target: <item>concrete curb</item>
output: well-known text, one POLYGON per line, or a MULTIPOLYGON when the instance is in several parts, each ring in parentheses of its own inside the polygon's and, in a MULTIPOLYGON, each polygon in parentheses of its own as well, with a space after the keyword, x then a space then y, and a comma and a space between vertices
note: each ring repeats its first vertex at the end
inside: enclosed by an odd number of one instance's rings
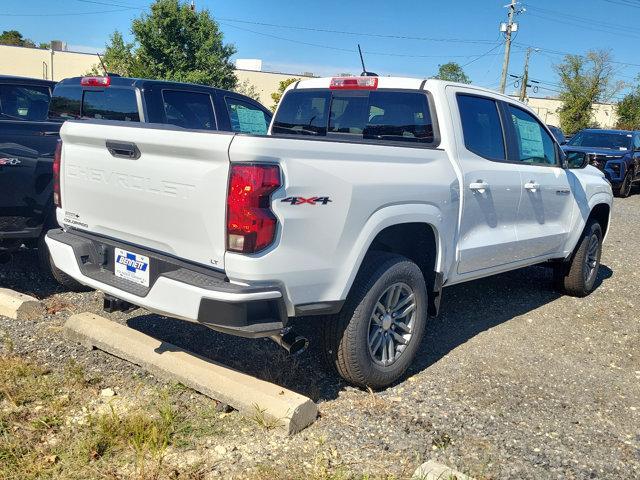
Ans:
POLYGON ((473 480, 472 478, 437 462, 433 461, 428 461, 417 468, 411 479, 414 480, 473 480))
POLYGON ((40 301, 33 297, 5 288, 0 288, 0 316, 5 316, 13 319, 22 320, 32 320, 41 316, 44 314, 44 309, 40 301))
POLYGON ((85 312, 71 316, 65 324, 64 328, 68 337, 90 348, 96 348, 138 365, 159 377, 181 383, 216 400, 229 404, 248 417, 263 417, 268 420, 269 424, 283 429, 289 435, 300 431, 315 421, 318 412, 316 404, 309 398, 274 384, 266 382, 222 365, 168 343, 163 342, 132 329, 94 314, 85 312))

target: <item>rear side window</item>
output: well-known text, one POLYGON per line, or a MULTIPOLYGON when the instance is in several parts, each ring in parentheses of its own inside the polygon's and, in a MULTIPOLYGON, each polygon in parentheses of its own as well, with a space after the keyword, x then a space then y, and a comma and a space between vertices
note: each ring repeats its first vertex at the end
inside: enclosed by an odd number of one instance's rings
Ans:
POLYGON ((48 87, 3 84, 5 85, 0 85, 0 119, 9 120, 40 121, 46 120, 50 99, 50 92, 48 87))
POLYGON ((268 130, 269 120, 264 111, 258 107, 247 102, 234 98, 226 97, 227 110, 229 115, 232 131, 236 132, 265 135, 268 130))
POLYGON ((465 147, 470 151, 482 157, 494 160, 505 160, 505 152, 504 137, 497 104, 493 99, 469 95, 458 94, 457 99, 462 125, 465 147))
POLYGON ((87 118, 107 120, 128 121, 139 122, 139 116, 136 96, 134 89, 110 88, 102 90, 85 90, 83 94, 82 111, 82 117, 87 118))
POLYGON ((288 92, 274 122, 273 133, 320 135, 329 135, 334 138, 388 142, 434 143, 434 131, 427 98, 424 93, 416 92, 376 91, 307 92, 301 90, 288 92))
POLYGON ((164 107, 168 125, 170 124, 189 129, 212 130, 216 130, 216 125, 212 103, 210 95, 206 93, 202 93, 172 90, 164 90, 163 95, 164 107))

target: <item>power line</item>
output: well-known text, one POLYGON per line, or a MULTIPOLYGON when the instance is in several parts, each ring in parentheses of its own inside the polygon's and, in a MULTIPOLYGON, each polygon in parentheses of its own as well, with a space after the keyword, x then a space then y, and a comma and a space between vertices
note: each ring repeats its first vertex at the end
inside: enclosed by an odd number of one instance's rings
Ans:
POLYGON ((49 13, 27 14, 0 13, 0 16, 11 17, 53 17, 74 16, 93 15, 100 14, 115 13, 125 11, 129 8, 118 8, 120 9, 107 10, 103 11, 83 12, 56 13, 49 13))

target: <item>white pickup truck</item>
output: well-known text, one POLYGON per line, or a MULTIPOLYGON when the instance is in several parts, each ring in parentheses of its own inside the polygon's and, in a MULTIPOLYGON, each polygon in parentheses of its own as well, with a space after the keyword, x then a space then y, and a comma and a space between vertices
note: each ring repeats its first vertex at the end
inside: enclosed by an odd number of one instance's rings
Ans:
POLYGON ((163 315, 201 323, 219 331, 250 337, 269 336, 291 351, 303 348, 306 342, 291 330, 296 321, 315 321, 322 332, 323 352, 341 376, 353 384, 381 388, 397 380, 413 360, 426 327, 428 315, 436 315, 443 287, 543 262, 555 269, 557 284, 569 295, 586 296, 594 288, 611 211, 612 189, 602 173, 577 152, 567 159, 545 125, 522 103, 488 90, 443 81, 400 78, 352 77, 312 79, 292 85, 286 92, 266 136, 190 130, 162 125, 70 120, 61 128, 62 148, 55 164, 59 229, 49 232, 47 240, 55 265, 82 284, 104 291, 106 309, 124 309, 138 305, 163 315))

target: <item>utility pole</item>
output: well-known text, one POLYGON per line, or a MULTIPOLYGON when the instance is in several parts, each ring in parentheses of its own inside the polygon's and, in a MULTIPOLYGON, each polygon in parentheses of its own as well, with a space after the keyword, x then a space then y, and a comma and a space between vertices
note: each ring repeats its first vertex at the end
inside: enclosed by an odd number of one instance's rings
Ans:
POLYGON ((519 100, 524 103, 526 97, 527 85, 529 78, 528 71, 528 67, 530 56, 533 48, 528 48, 526 53, 524 69, 522 80, 520 95, 519 100))
POLYGON ((511 4, 507 5, 508 11, 508 23, 501 23, 500 30, 501 32, 505 33, 505 50, 502 73, 500 87, 500 92, 504 94, 505 90, 509 63, 512 37, 512 32, 517 31, 517 23, 514 23, 515 15, 520 12, 516 12, 517 0, 511 0, 511 4))

